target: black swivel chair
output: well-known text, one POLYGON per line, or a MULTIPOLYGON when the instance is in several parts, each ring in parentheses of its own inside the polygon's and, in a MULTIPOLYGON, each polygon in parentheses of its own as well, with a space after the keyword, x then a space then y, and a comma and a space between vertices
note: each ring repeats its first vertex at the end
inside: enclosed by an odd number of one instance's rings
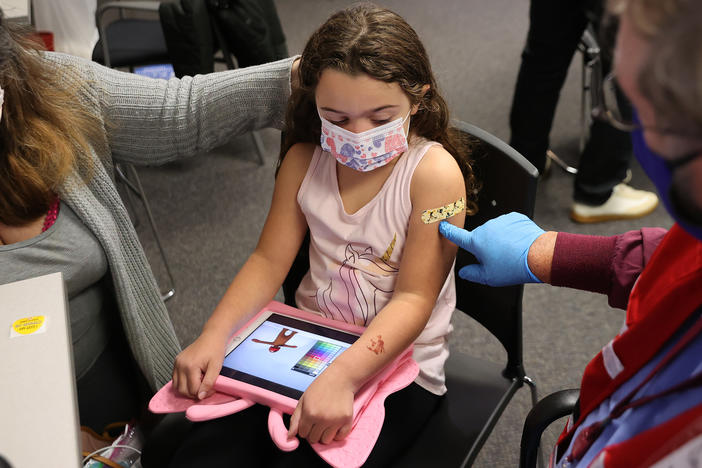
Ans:
POLYGON ((571 415, 573 411, 578 403, 579 393, 579 389, 568 389, 552 393, 545 397, 536 404, 529 413, 524 424, 520 448, 520 460, 519 464, 520 468, 535 468, 537 465, 537 456, 541 438, 544 431, 550 424, 563 417, 571 415))
MULTIPOLYGON (((522 302, 523 286, 494 288, 464 281, 457 277, 457 308, 479 322, 499 340, 507 352, 507 362, 501 365, 485 361, 460 352, 453 352, 445 365, 448 391, 440 406, 410 450, 395 464, 399 467, 458 466, 470 466, 512 397, 525 383, 530 387, 533 404, 537 400, 535 383, 526 375, 523 367, 522 344, 522 302)), ((475 169, 482 186, 478 199, 479 213, 466 219, 465 228, 472 229, 492 218, 513 211, 532 216, 534 204, 538 172, 526 159, 505 143, 482 129, 463 122, 454 122, 454 126, 475 142, 475 169)), ((309 267, 308 244, 306 239, 283 285, 286 303, 294 306, 294 291, 309 267)), ((469 253, 459 250, 456 262, 456 270, 476 260, 469 253)))

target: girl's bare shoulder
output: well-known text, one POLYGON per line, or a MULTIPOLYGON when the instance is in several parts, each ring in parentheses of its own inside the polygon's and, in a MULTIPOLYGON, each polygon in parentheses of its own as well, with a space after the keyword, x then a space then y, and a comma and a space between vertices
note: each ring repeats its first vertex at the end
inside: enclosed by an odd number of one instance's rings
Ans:
POLYGON ((296 143, 287 152, 281 164, 280 171, 288 173, 300 174, 304 175, 306 173, 315 151, 316 145, 312 143, 296 143))
POLYGON ((458 164, 452 155, 439 144, 430 147, 416 168, 412 178, 411 189, 412 197, 433 193, 437 195, 449 196, 465 194, 465 184, 463 175, 458 164))

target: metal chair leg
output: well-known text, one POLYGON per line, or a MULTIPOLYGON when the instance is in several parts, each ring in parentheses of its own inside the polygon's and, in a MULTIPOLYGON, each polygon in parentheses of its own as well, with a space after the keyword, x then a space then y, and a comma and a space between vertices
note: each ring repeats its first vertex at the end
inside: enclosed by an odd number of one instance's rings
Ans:
POLYGON ((588 96, 591 87, 588 78, 587 57, 583 51, 583 56, 581 74, 581 103, 580 126, 579 152, 582 154, 586 143, 589 130, 590 119, 588 113, 591 107, 588 103, 588 96))
POLYGON ((140 222, 135 207, 134 196, 140 196, 136 187, 128 178, 124 172, 120 164, 116 163, 114 167, 116 180, 124 184, 126 188, 126 199, 128 207, 128 213, 134 227, 138 227, 140 222))
POLYGON ((265 148, 261 137, 258 131, 251 131, 251 135, 255 144, 258 157, 258 162, 261 167, 265 164, 264 154, 265 156, 265 148))
POLYGON ((578 173, 578 169, 569 165, 564 161, 557 156, 554 152, 549 149, 546 153, 546 156, 562 169, 568 173, 574 175, 578 173))
POLYGON ((161 242, 160 238, 153 216, 152 212, 136 169, 132 164, 127 164, 126 167, 132 179, 131 181, 118 165, 116 165, 116 172, 118 177, 125 185, 127 189, 127 195, 130 199, 133 193, 141 200, 145 210, 147 218, 163 263, 165 267, 169 281, 168 288, 165 292, 161 292, 161 296, 162 300, 166 301, 175 295, 175 282, 163 248, 161 242))
MULTIPOLYGON (((537 404, 538 400, 538 392, 536 384, 530 377, 525 375, 522 380, 529 386, 531 395, 532 404, 532 408, 537 404)), ((543 451, 539 443, 537 454, 537 465, 541 468, 545 468, 546 466, 545 461, 543 457, 543 451)))

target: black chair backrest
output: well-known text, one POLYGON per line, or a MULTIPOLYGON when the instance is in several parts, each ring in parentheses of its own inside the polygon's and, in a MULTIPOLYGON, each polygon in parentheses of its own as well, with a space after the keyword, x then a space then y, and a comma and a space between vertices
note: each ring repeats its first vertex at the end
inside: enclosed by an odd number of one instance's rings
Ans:
MULTIPOLYGON (((513 211, 520 212, 531 217, 533 212, 538 174, 537 169, 515 150, 501 140, 476 126, 455 120, 454 127, 471 137, 475 144, 473 167, 482 186, 478 198, 479 213, 466 218, 465 229, 472 229, 497 216, 513 211)), ((508 374, 523 376, 522 357, 521 309, 523 286, 493 288, 461 280, 456 273, 457 289, 457 308, 475 319, 497 337, 507 351, 508 359, 506 370, 508 374)), ((286 304, 295 306, 294 295, 297 287, 309 268, 309 232, 283 284, 283 290, 286 304)), ((460 248, 456 262, 456 272, 463 266, 475 262, 475 257, 460 248)))
MULTIPOLYGON (((538 175, 537 169, 514 149, 495 136, 473 125, 455 120, 453 126, 471 137, 477 143, 473 153, 473 167, 481 186, 478 196, 478 213, 466 218, 465 228, 471 230, 491 219, 513 211, 520 212, 532 218, 533 213, 538 175)), ((456 307, 473 318, 489 330, 501 343, 507 352, 508 361, 506 370, 507 374, 523 376, 522 355, 522 305, 523 285, 495 288, 466 281, 458 278, 458 270, 464 266, 476 262, 475 256, 460 248, 456 260, 457 302, 456 307)))

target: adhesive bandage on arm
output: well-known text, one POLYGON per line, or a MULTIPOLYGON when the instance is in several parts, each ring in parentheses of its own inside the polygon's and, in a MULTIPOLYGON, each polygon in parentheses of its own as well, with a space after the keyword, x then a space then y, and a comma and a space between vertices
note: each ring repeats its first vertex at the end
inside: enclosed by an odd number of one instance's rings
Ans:
POLYGON ((461 197, 456 201, 440 207, 423 211, 421 215, 421 220, 426 224, 434 223, 451 217, 461 212, 465 209, 465 198, 461 197))

